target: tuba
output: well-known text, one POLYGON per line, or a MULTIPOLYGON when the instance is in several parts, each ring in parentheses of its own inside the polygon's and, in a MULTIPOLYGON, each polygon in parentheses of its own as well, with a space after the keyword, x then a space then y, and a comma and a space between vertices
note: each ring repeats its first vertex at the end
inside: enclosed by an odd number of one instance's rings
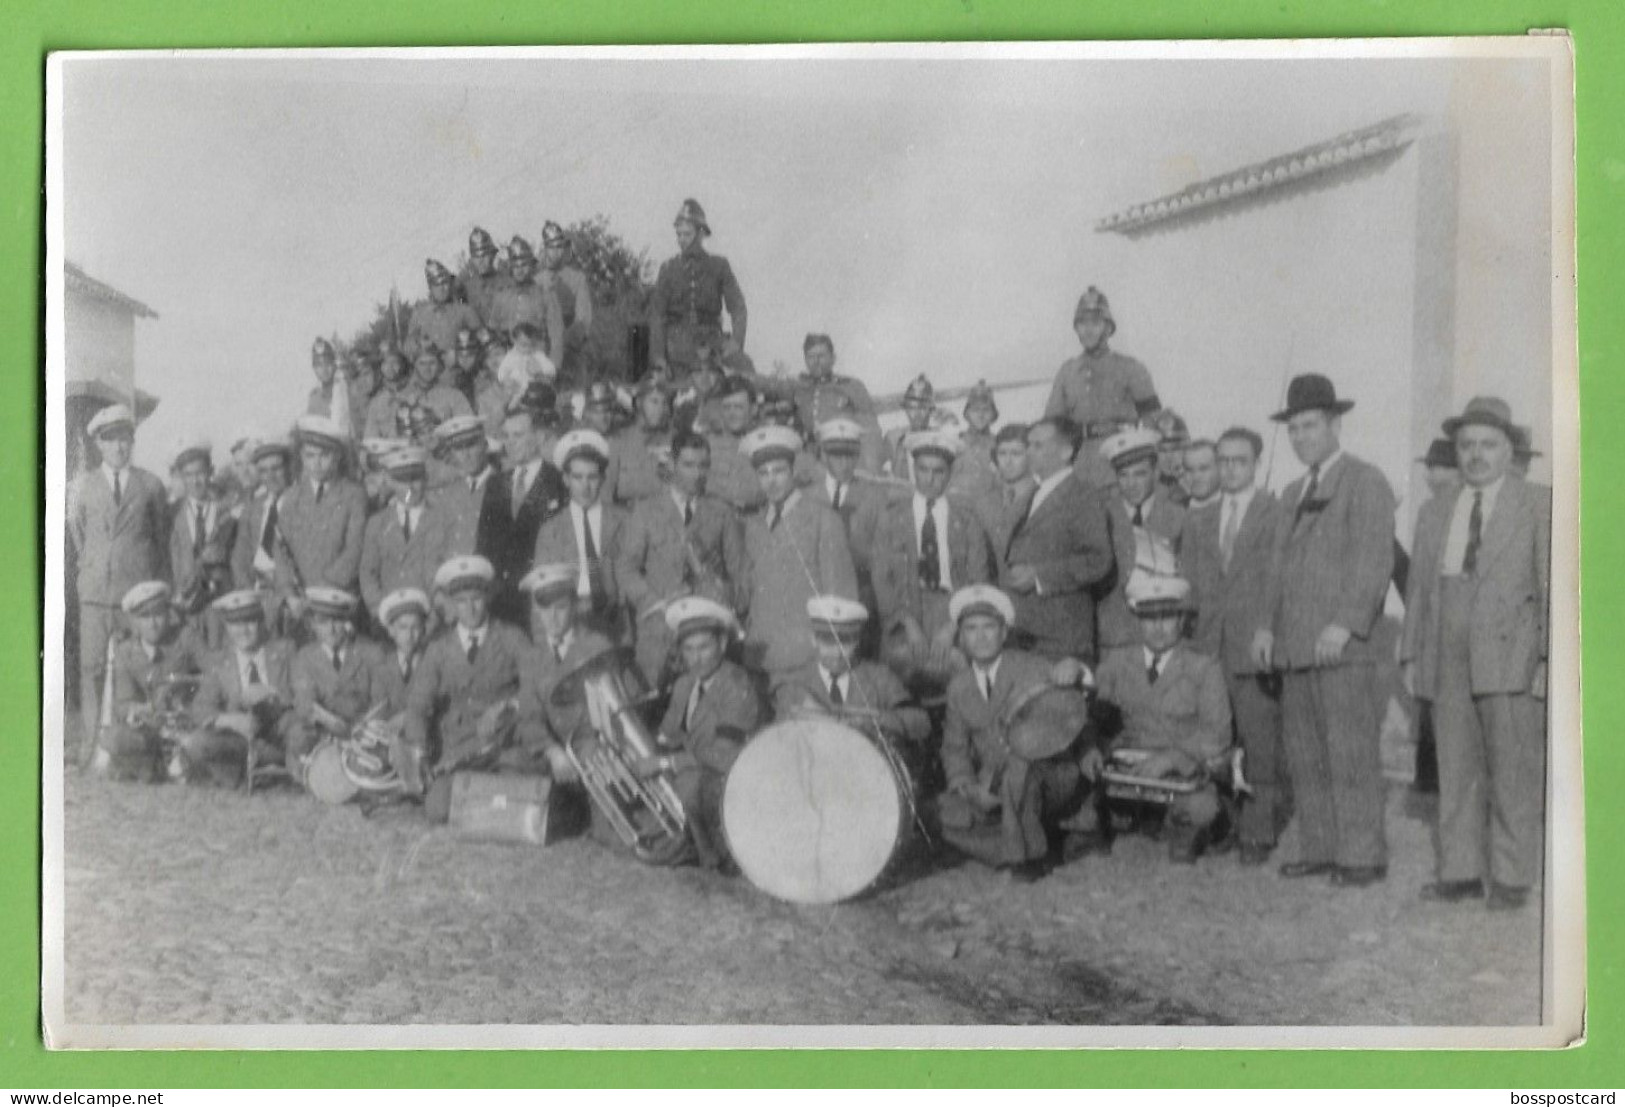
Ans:
POLYGON ((656 754, 657 744, 636 709, 642 698, 627 691, 628 676, 636 679, 631 653, 625 649, 606 652, 590 660, 562 680, 551 695, 551 708, 568 711, 585 706, 586 721, 568 730, 564 748, 595 806, 635 857, 650 865, 673 865, 687 854, 687 815, 667 773, 644 779, 635 774, 635 763, 656 754))

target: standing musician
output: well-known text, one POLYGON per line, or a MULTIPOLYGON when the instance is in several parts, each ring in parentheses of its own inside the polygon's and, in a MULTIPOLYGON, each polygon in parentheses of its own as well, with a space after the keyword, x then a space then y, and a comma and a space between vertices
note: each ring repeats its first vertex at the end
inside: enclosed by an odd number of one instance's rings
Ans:
POLYGON ((1075 660, 1052 663, 1036 655, 1005 647, 1017 611, 1007 595, 991 585, 971 585, 956 592, 950 603, 950 616, 958 627, 960 644, 972 664, 955 675, 948 688, 942 755, 948 788, 939 805, 943 837, 953 846, 985 863, 1009 869, 1014 880, 1027 884, 1050 872, 1051 836, 1058 834, 1060 821, 1077 810, 1083 798, 1084 780, 1075 756, 1071 752, 1032 761, 1015 754, 1005 737, 1006 716, 1015 700, 1035 686, 1075 684, 1078 664, 1075 660))
POLYGON ((330 419, 309 414, 300 418, 295 426, 302 471, 299 482, 281 497, 277 525, 284 538, 277 555, 279 591, 289 597, 288 606, 295 620, 302 616, 304 589, 311 586, 330 586, 353 592, 358 591, 360 562, 367 515, 366 495, 360 485, 342 474, 340 461, 349 446, 348 434, 330 419))
POLYGON ((1110 437, 1099 449, 1115 474, 1115 486, 1104 493, 1116 570, 1097 589, 1099 644, 1102 650, 1137 645, 1141 638, 1140 627, 1128 604, 1126 588, 1136 568, 1158 572, 1172 572, 1175 566, 1175 550, 1185 514, 1158 485, 1158 432, 1145 428, 1133 428, 1110 437))
POLYGON ((506 469, 502 476, 509 484, 508 498, 512 519, 507 531, 510 550, 504 561, 515 578, 529 569, 540 526, 566 507, 570 495, 562 473, 550 458, 557 437, 559 417, 555 388, 545 382, 534 382, 508 406, 501 423, 506 469))
POLYGON ((794 482, 794 466, 802 438, 790 428, 773 425, 756 428, 742 440, 741 449, 751 460, 766 502, 761 510, 745 522, 747 620, 746 663, 767 673, 770 681, 812 659, 813 651, 804 629, 805 603, 815 595, 838 595, 855 600, 858 596, 858 581, 844 526, 834 511, 801 492, 794 482))
MULTIPOLYGON (((294 712, 312 748, 324 737, 350 739, 352 728, 388 704, 389 690, 385 653, 374 641, 357 637, 355 621, 360 601, 352 594, 336 588, 313 586, 307 590, 309 617, 314 639, 295 655, 292 677, 294 712)), ((304 780, 302 765, 294 778, 304 780)))
POLYGON ((214 472, 210 445, 203 441, 182 447, 172 466, 181 480, 185 495, 175 507, 169 545, 176 605, 205 646, 216 648, 224 636, 219 620, 207 610, 214 600, 232 588, 231 551, 235 542, 238 516, 215 496, 211 484, 214 472))
POLYGON ((906 387, 902 400, 902 407, 907 420, 906 425, 886 432, 885 449, 887 471, 893 476, 906 481, 911 479, 910 458, 904 444, 906 437, 930 429, 932 418, 936 410, 932 383, 922 372, 906 387))
POLYGON ((115 779, 154 782, 164 779, 163 749, 165 713, 182 708, 195 688, 171 685, 171 681, 195 681, 205 655, 202 645, 189 627, 173 617, 172 590, 164 581, 145 581, 131 587, 120 604, 134 632, 121 638, 114 655, 111 681, 111 700, 107 715, 112 724, 102 732, 92 768, 115 779))
POLYGON ((615 570, 628 517, 623 508, 601 501, 610 448, 603 436, 593 431, 577 429, 564 434, 554 448, 554 463, 563 473, 569 493, 569 504, 540 526, 532 556, 532 564, 575 563, 578 568, 577 592, 579 612, 585 625, 619 642, 624 632, 619 586, 615 570))
POLYGON ((520 606, 512 602, 512 587, 526 562, 512 549, 510 534, 514 522, 509 485, 491 454, 483 423, 475 416, 461 414, 440 425, 437 435, 456 475, 434 491, 432 501, 447 517, 449 536, 444 548, 446 556, 471 553, 487 560, 497 572, 492 598, 499 615, 512 620, 520 606))
POLYGON ((1083 437, 1075 460, 1080 475, 1091 487, 1107 487, 1113 476, 1098 448, 1108 438, 1153 416, 1161 407, 1150 373, 1140 361, 1109 349, 1109 341, 1117 328, 1105 295, 1091 285, 1079 299, 1074 315, 1074 328, 1083 352, 1060 366, 1045 411, 1046 417, 1066 415, 1080 428, 1083 437))
POLYGON ((660 264, 649 306, 651 368, 664 371, 673 379, 684 379, 693 369, 699 344, 723 350, 725 362, 744 350, 748 317, 745 298, 726 257, 707 253, 702 243, 712 234, 704 210, 695 199, 685 199, 673 224, 680 253, 660 264), (725 339, 721 326, 722 309, 727 308, 733 336, 725 339))
POLYGON ((731 610, 705 597, 691 596, 677 600, 666 608, 666 621, 682 657, 684 672, 676 683, 658 736, 659 752, 634 767, 641 777, 669 773, 687 816, 689 831, 701 866, 728 871, 732 866, 722 829, 721 806, 726 775, 745 744, 766 720, 767 712, 753 677, 725 656, 729 643, 739 635, 739 623, 731 610))
POLYGON ((403 587, 430 590, 435 572, 451 553, 453 519, 439 503, 430 503, 427 494, 427 452, 420 447, 407 445, 385 454, 381 460, 392 494, 388 502, 368 519, 364 534, 360 573, 360 590, 368 611, 381 620, 381 606, 385 596, 403 587))
POLYGON ((618 553, 614 576, 633 617, 637 662, 651 688, 664 688, 677 671, 672 654, 674 643, 664 617, 666 607, 680 596, 699 594, 731 607, 744 572, 743 529, 732 507, 705 492, 712 457, 707 440, 692 431, 679 433, 672 443, 673 461, 666 493, 643 498, 632 509, 618 553))
POLYGON ((579 571, 575 562, 538 565, 521 580, 521 589, 531 604, 530 630, 535 649, 521 672, 516 727, 516 753, 522 765, 566 782, 577 776, 563 745, 587 719, 585 707, 567 708, 553 703, 553 692, 562 679, 588 661, 614 648, 607 638, 578 624, 576 600, 579 571))

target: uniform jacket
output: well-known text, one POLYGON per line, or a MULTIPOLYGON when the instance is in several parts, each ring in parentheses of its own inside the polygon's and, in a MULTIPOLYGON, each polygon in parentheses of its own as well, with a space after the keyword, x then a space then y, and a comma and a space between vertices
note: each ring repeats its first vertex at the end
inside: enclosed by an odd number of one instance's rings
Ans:
POLYGON ((692 522, 685 528, 678 505, 666 488, 638 502, 629 515, 616 556, 615 578, 622 596, 631 606, 640 634, 648 621, 639 618, 653 603, 699 590, 731 607, 735 605, 737 587, 744 575, 743 529, 733 508, 710 494, 695 498, 692 522), (692 565, 696 560, 705 571, 698 575, 692 565), (711 587, 699 588, 709 579, 711 587))
POLYGON ((1050 682, 1051 662, 1021 650, 1005 649, 998 664, 991 701, 985 697, 973 665, 955 673, 948 686, 941 758, 948 786, 952 787, 961 782, 979 782, 990 787, 1013 756, 1006 740, 1004 716, 1015 697, 1032 686, 1050 682))
POLYGON ((968 429, 961 437, 962 452, 954 464, 948 491, 975 502, 991 494, 996 494, 1002 482, 996 469, 993 456, 995 437, 991 432, 977 433, 968 429))
MULTIPOLYGON (((193 719, 200 727, 207 726, 221 713, 247 711, 236 651, 230 645, 212 658, 204 669, 203 678, 192 706, 193 719)), ((285 706, 290 707, 294 704, 293 672, 296 647, 287 639, 273 638, 265 642, 263 649, 266 665, 260 676, 263 684, 275 689, 285 706)))
POLYGON ((658 447, 669 447, 672 439, 670 428, 653 432, 637 424, 625 428, 610 439, 610 456, 605 475, 603 499, 628 506, 665 488, 653 450, 658 447))
POLYGON ((1118 708, 1122 717, 1122 732, 1112 743, 1115 748, 1153 749, 1179 749, 1205 765, 1226 751, 1232 743, 1231 710, 1223 670, 1216 659, 1180 643, 1166 654, 1156 683, 1149 682, 1144 650, 1140 645, 1108 650, 1096 671, 1097 698, 1118 708))
POLYGON ((560 745, 571 737, 576 727, 587 719, 585 705, 575 708, 560 708, 551 703, 552 693, 561 680, 586 662, 613 648, 609 640, 596 632, 578 626, 574 628, 562 662, 556 657, 544 638, 532 649, 521 671, 518 698, 517 740, 523 749, 533 755, 542 754, 548 746, 560 745))
POLYGON ((405 535, 396 502, 389 502, 369 518, 365 529, 360 567, 360 590, 367 609, 375 615, 382 599, 395 589, 412 586, 432 595, 434 573, 449 558, 452 539, 451 519, 441 506, 425 503, 409 541, 405 535))
POLYGON ((1037 647, 1044 651, 1092 659, 1095 651, 1095 614, 1094 585, 1108 577, 1113 563, 1109 526, 1101 496, 1074 474, 1062 480, 1028 518, 1029 495, 1018 512, 1004 560, 1004 574, 1012 566, 1026 564, 1036 568, 1041 591, 1014 596, 1017 627, 1032 636, 1037 647))
POLYGON ((746 743, 765 722, 767 713, 756 684, 748 672, 733 662, 725 660, 709 680, 698 703, 689 727, 683 725, 688 701, 697 678, 686 672, 676 683, 660 731, 668 742, 677 743, 702 769, 719 774, 726 773, 746 743))
POLYGON ((423 393, 414 382, 409 381, 398 387, 383 386, 370 400, 367 407, 363 437, 394 439, 403 436, 403 432, 397 425, 396 417, 398 409, 419 403, 423 397, 423 393))
MULTIPOLYGON (((887 628, 904 615, 912 616, 927 633, 931 632, 925 611, 924 588, 919 579, 920 552, 912 497, 898 498, 880 518, 874 534, 872 553, 872 576, 882 628, 887 628)), ((990 539, 980 518, 967 501, 951 495, 947 497, 948 521, 946 536, 938 534, 939 544, 946 540, 949 562, 951 592, 968 585, 993 581, 997 575, 997 561, 990 539)))
POLYGON ((213 500, 206 503, 203 540, 201 545, 196 541, 194 507, 190 500, 183 498, 174 510, 169 543, 169 558, 175 595, 178 600, 195 584, 203 586, 197 596, 200 602, 206 603, 230 590, 232 575, 230 560, 235 543, 238 518, 222 502, 213 500))
POLYGON ((794 404, 802 427, 811 432, 826 421, 837 418, 847 418, 857 422, 862 429, 860 441, 860 469, 874 475, 881 474, 885 458, 883 440, 873 400, 864 383, 857 378, 833 374, 827 378, 815 379, 809 374, 804 373, 789 381, 768 377, 758 378, 763 395, 776 399, 788 399, 794 404))
MULTIPOLYGON (((1509 473, 1498 491, 1493 511, 1483 529, 1475 573, 1471 580, 1469 663, 1471 690, 1476 695, 1527 693, 1537 665, 1547 660, 1549 630, 1551 490, 1509 473)), ((1402 643, 1402 659, 1416 663, 1416 695, 1429 699, 1436 698, 1441 644, 1440 565, 1457 496, 1471 496, 1472 489, 1464 487, 1459 492, 1432 499, 1423 507, 1417 521, 1402 643)))
MULTIPOLYGON (((611 610, 622 601, 616 567, 624 539, 629 516, 626 510, 610 503, 601 502, 600 533, 594 535, 600 566, 600 583, 611 610)), ((531 562, 536 565, 558 563, 579 564, 580 557, 573 512, 566 506, 540 526, 531 562)))
MULTIPOLYGON (((838 513, 845 527, 854 563, 861 580, 869 573, 873 540, 883 515, 898 502, 907 502, 906 490, 894 484, 877 480, 858 472, 846 485, 838 513)), ((802 494, 828 507, 833 507, 827 480, 827 470, 818 462, 801 490, 802 494)))
POLYGON ((120 500, 115 506, 112 485, 101 466, 82 472, 70 486, 67 513, 69 538, 78 560, 77 594, 81 603, 118 605, 130 587, 146 580, 170 580, 167 552, 169 529, 169 508, 164 484, 152 473, 130 466, 124 470, 120 500))
POLYGON ((430 342, 448 359, 453 355, 459 330, 477 331, 481 324, 480 316, 469 304, 451 300, 443 304, 426 299, 412 306, 404 346, 406 356, 414 358, 430 342))
POLYGON ((464 294, 469 305, 474 308, 484 326, 494 326, 492 310, 497 292, 512 285, 512 280, 505 268, 493 268, 492 272, 484 275, 471 271, 462 280, 464 294))
POLYGON ((519 323, 528 323, 543 329, 542 347, 555 366, 563 365, 565 328, 559 300, 533 279, 522 284, 511 281, 493 295, 487 326, 510 333, 519 323))
POLYGON ((1307 485, 1307 474, 1290 483, 1282 494, 1271 551, 1271 566, 1261 627, 1274 630, 1274 666, 1279 669, 1313 668, 1315 642, 1326 626, 1336 623, 1352 633, 1343 653, 1343 663, 1377 661, 1370 637, 1382 610, 1392 571, 1396 504, 1387 479, 1373 466, 1345 452, 1321 479, 1315 499, 1298 509, 1307 485))
MULTIPOLYGON (((1095 589, 1099 643, 1101 649, 1138 644, 1141 640, 1138 622, 1129 609, 1125 589, 1136 564, 1149 570, 1158 567, 1150 561, 1148 551, 1141 551, 1129 511, 1115 488, 1102 491, 1113 546, 1113 570, 1095 589)), ((1145 532, 1166 544, 1169 553, 1177 553, 1185 516, 1184 510, 1172 502, 1159 490, 1150 501, 1150 508, 1141 510, 1145 532)))
POLYGON ((318 705, 354 725, 376 706, 389 704, 391 686, 384 666, 395 664, 394 649, 390 648, 387 655, 375 642, 357 637, 344 648, 339 670, 334 670, 330 656, 318 642, 311 642, 299 650, 295 657, 292 677, 295 709, 300 721, 314 732, 313 708, 318 705))
POLYGON ((587 276, 579 269, 567 264, 553 270, 545 265, 540 268, 536 281, 558 301, 563 325, 568 328, 578 322, 585 328, 590 328, 593 320, 593 300, 587 276))
POLYGON ((1260 622, 1266 600, 1270 552, 1279 506, 1272 492, 1257 488, 1238 526, 1230 563, 1226 569, 1220 547, 1223 499, 1188 514, 1181 544, 1181 571, 1192 586, 1191 601, 1196 613, 1194 640, 1198 648, 1220 660, 1226 673, 1249 674, 1257 670, 1251 656, 1251 641, 1260 622))
POLYGON ((368 511, 365 491, 357 484, 343 477, 327 481, 319 503, 311 480, 303 479, 283 493, 279 505, 278 526, 286 539, 277 554, 279 578, 287 586, 326 585, 357 593, 363 541, 368 511))
POLYGON ((150 659, 135 634, 124 636, 114 651, 113 718, 122 723, 129 707, 152 704, 160 682, 171 676, 188 676, 200 673, 207 657, 200 642, 190 628, 182 626, 171 630, 156 647, 154 655, 150 659))
POLYGON ((650 348, 656 357, 665 356, 667 331, 685 327, 719 327, 722 309, 726 307, 735 341, 742 349, 745 343, 747 311, 744 295, 726 258, 708 253, 696 243, 660 265, 649 306, 650 348))
POLYGON ((745 535, 748 618, 747 648, 760 656, 760 666, 770 672, 783 672, 813 657, 805 604, 815 593, 858 599, 858 581, 844 526, 834 511, 803 493, 796 493, 776 528, 770 531, 766 507, 746 521, 745 535))
POLYGON ((403 671, 399 653, 392 643, 387 643, 380 647, 382 657, 377 669, 378 687, 384 695, 387 704, 384 717, 392 719, 406 710, 410 682, 423 658, 425 646, 421 646, 410 660, 408 669, 403 671))
POLYGON ((1045 416, 1068 415, 1083 429, 1085 440, 1075 459, 1075 469, 1094 487, 1106 487, 1114 481, 1111 466, 1099 453, 1099 445, 1107 438, 1161 408, 1149 371, 1137 359, 1106 349, 1095 353, 1083 352, 1065 362, 1058 371, 1045 411, 1045 416))
POLYGON ((521 673, 530 658, 531 644, 517 628, 495 619, 489 619, 475 661, 469 663, 455 625, 447 625, 429 642, 408 686, 404 738, 408 744, 435 754, 438 765, 452 762, 476 744, 476 727, 481 715, 490 707, 518 695, 521 673))
POLYGON ((480 475, 477 489, 470 489, 468 478, 460 474, 433 491, 430 501, 445 516, 449 536, 446 547, 446 556, 477 554, 490 560, 497 571, 500 581, 508 581, 515 567, 510 533, 514 526, 510 483, 492 461, 480 475))
MULTIPOLYGON (((782 677, 773 690, 775 717, 783 720, 810 706, 832 716, 840 716, 844 708, 894 713, 901 728, 885 731, 885 738, 923 742, 930 734, 930 720, 925 710, 913 702, 899 679, 889 668, 876 662, 857 661, 850 671, 846 700, 840 708, 835 705, 816 661, 810 661, 782 677)), ((851 724, 871 734, 867 722, 858 721, 851 724)))

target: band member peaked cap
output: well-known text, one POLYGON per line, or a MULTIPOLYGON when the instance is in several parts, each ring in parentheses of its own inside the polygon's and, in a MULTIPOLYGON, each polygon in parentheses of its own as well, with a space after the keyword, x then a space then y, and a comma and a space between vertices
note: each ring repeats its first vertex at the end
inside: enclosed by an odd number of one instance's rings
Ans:
POLYGON ((1077 303, 1074 314, 1074 324, 1089 318, 1098 318, 1106 323, 1109 335, 1115 333, 1116 325, 1106 295, 1091 284, 1084 292, 1077 303))
POLYGON ((1145 459, 1156 457, 1161 436, 1155 429, 1140 427, 1134 427, 1120 432, 1107 438, 1100 448, 1101 456, 1115 468, 1121 468, 1145 459))
POLYGON ((998 617, 1007 627, 1015 622, 1015 611, 1013 603, 1007 594, 994 586, 985 584, 975 584, 960 589, 954 593, 949 602, 949 617, 956 625, 970 614, 989 614, 998 617))
POLYGON ((597 461, 601 467, 607 465, 610 452, 608 443, 604 437, 596 431, 579 428, 568 432, 560 438, 554 449, 554 464, 563 471, 573 459, 579 456, 587 456, 597 461))
POLYGON ((178 470, 193 461, 201 459, 212 466, 213 461, 212 452, 212 445, 207 441, 199 440, 184 443, 177 452, 172 464, 174 469, 178 470))
POLYGON ((711 233, 704 210, 698 201, 692 198, 688 198, 683 201, 679 211, 674 220, 674 225, 685 223, 691 224, 701 233, 707 235, 711 233))
POLYGON ((994 420, 998 419, 1000 414, 993 391, 984 379, 978 381, 967 394, 962 411, 967 414, 973 406, 981 405, 990 409, 994 420))
POLYGON ((402 444, 382 454, 380 464, 391 476, 404 477, 423 474, 427 471, 428 451, 418 445, 402 444))
POLYGON ((931 403, 934 399, 934 387, 929 379, 922 373, 912 380, 905 390, 903 397, 903 403, 918 402, 931 403))
POLYGON ((319 337, 314 340, 312 351, 312 360, 334 360, 336 356, 333 346, 326 338, 319 337))
POLYGON ((729 608, 709 598, 698 596, 684 596, 673 601, 666 608, 665 621, 679 643, 691 633, 700 630, 713 631, 735 636, 740 633, 740 625, 734 612, 729 608))
POLYGON ((865 604, 836 595, 815 595, 807 600, 806 611, 815 633, 829 634, 838 637, 854 637, 861 634, 868 620, 869 612, 865 604))
POLYGON ((606 406, 618 406, 619 401, 614 387, 608 381, 594 381, 589 385, 584 394, 584 405, 589 406, 599 405, 606 406))
POLYGON ((1293 377, 1288 386, 1286 406, 1271 416, 1272 421, 1285 422, 1303 411, 1320 409, 1334 415, 1340 415, 1353 407, 1355 402, 1338 398, 1335 387, 1327 377, 1319 374, 1304 374, 1293 377))
POLYGON ((477 352, 483 348, 483 344, 478 334, 472 329, 465 327, 458 330, 455 341, 455 347, 458 352, 466 351, 477 352))
POLYGON ((435 259, 430 258, 425 261, 425 275, 428 284, 432 286, 453 283, 453 274, 442 263, 435 259))
POLYGON ((516 263, 521 261, 534 262, 535 258, 534 250, 528 241, 521 236, 515 235, 510 242, 508 249, 510 263, 516 263))
POLYGON ((928 429, 923 431, 911 432, 904 437, 903 444, 905 449, 911 457, 921 454, 934 454, 943 458, 952 465, 962 451, 962 444, 957 436, 940 429, 928 429))
POLYGON ((131 410, 125 405, 116 403, 107 405, 96 412, 88 422, 86 430, 88 435, 94 439, 118 432, 133 431, 135 420, 131 410))
POLYGON ((477 256, 491 255, 497 253, 497 248, 493 238, 485 229, 476 226, 470 233, 468 241, 470 256, 477 256))
POLYGON ((227 623, 238 623, 262 620, 265 615, 264 602, 261 593, 253 589, 238 589, 221 596, 211 605, 227 623))
POLYGON ((755 428, 745 435, 740 444, 740 451, 748 458, 751 465, 758 467, 772 460, 781 459, 793 462, 802 445, 801 437, 791 428, 773 424, 755 428))
POLYGON ((166 582, 155 580, 139 582, 130 588, 122 597, 121 608, 127 615, 136 616, 155 614, 167 607, 172 593, 170 586, 166 582))
POLYGON ((1511 442, 1516 443, 1521 439, 1520 428, 1513 422, 1510 407, 1504 399, 1491 396, 1479 396, 1469 400, 1461 414, 1445 420, 1442 426, 1444 434, 1453 440, 1457 432, 1464 427, 1476 425, 1492 427, 1501 431, 1511 442))
POLYGON ((275 439, 261 442, 255 445, 251 455, 252 461, 256 464, 272 456, 278 456, 286 463, 291 460, 291 448, 285 440, 275 439))
POLYGON ((567 246, 569 242, 568 238, 560 225, 550 220, 545 222, 542 229, 541 238, 544 246, 567 246))
POLYGON ((295 423, 295 435, 301 444, 314 444, 341 451, 349 445, 350 437, 348 433, 329 417, 316 414, 308 414, 299 417, 295 423))
POLYGON ((485 425, 479 416, 459 414, 450 417, 438 426, 437 434, 441 442, 448 446, 463 445, 476 438, 483 439, 485 435, 485 425))
POLYGON ((449 594, 470 588, 485 590, 490 587, 496 575, 490 560, 478 555, 459 555, 449 559, 438 568, 434 577, 434 587, 449 594))
POLYGON ((1130 610, 1137 616, 1152 617, 1183 612, 1189 610, 1190 584, 1179 576, 1156 574, 1136 569, 1125 586, 1125 593, 1130 610))
POLYGON ((379 602, 378 615, 380 623, 387 627, 393 623, 396 618, 404 614, 415 612, 427 621, 431 611, 431 602, 427 594, 418 588, 404 587, 390 592, 379 602))
POLYGON ((519 582, 520 591, 529 595, 535 604, 544 605, 564 596, 572 596, 576 594, 579 578, 579 568, 574 562, 536 565, 519 582))
POLYGON ((304 591, 311 613, 337 618, 351 618, 355 613, 358 603, 357 599, 352 593, 340 588, 325 586, 310 586, 304 591))
POLYGON ((861 444, 862 428, 856 421, 843 417, 839 417, 824 421, 817 427, 817 438, 820 445, 826 448, 835 445, 849 445, 855 448, 861 444))

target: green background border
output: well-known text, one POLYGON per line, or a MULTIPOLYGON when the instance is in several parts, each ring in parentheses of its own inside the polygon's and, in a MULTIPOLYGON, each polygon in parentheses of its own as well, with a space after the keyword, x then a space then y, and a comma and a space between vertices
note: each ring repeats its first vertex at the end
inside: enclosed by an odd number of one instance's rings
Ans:
MULTIPOLYGON (((1625 3, 1620 0, 1205 0, 1027 0, 938 0, 910 3, 851 0, 709 4, 694 0, 641 0, 637 3, 326 0, 84 2, 25 0, 8 11, 0 58, 3 203, 0 208, 0 255, 13 260, 0 273, 1 349, 13 371, 0 376, 0 485, 9 509, 0 514, 0 561, 14 587, 0 593, 0 702, 13 706, 0 799, 0 919, 0 1087, 33 1088, 264 1086, 788 1085, 1397 1086, 1605 1087, 1623 1083, 1621 882, 1616 864, 1625 830, 1620 722, 1625 683, 1613 678, 1622 654, 1616 640, 1591 635, 1584 663, 1590 943, 1588 1044, 1546 1053, 1184 1052, 1177 1060, 1149 1051, 1050 1052, 330 1053, 47 1053, 41 1044, 38 1009, 39 827, 38 748, 42 444, 41 346, 44 72, 47 52, 65 49, 842 41, 1387 36, 1523 33, 1529 27, 1568 27, 1576 44, 1579 117, 1578 203, 1583 471, 1601 473, 1609 467, 1607 428, 1619 426, 1625 391, 1618 369, 1625 327, 1607 307, 1625 285, 1625 226, 1619 212, 1625 166, 1625 3)), ((1607 513, 1609 484, 1592 480, 1582 492, 1584 613, 1592 625, 1610 626, 1620 610, 1621 585, 1600 567, 1625 561, 1625 529, 1607 513)))

